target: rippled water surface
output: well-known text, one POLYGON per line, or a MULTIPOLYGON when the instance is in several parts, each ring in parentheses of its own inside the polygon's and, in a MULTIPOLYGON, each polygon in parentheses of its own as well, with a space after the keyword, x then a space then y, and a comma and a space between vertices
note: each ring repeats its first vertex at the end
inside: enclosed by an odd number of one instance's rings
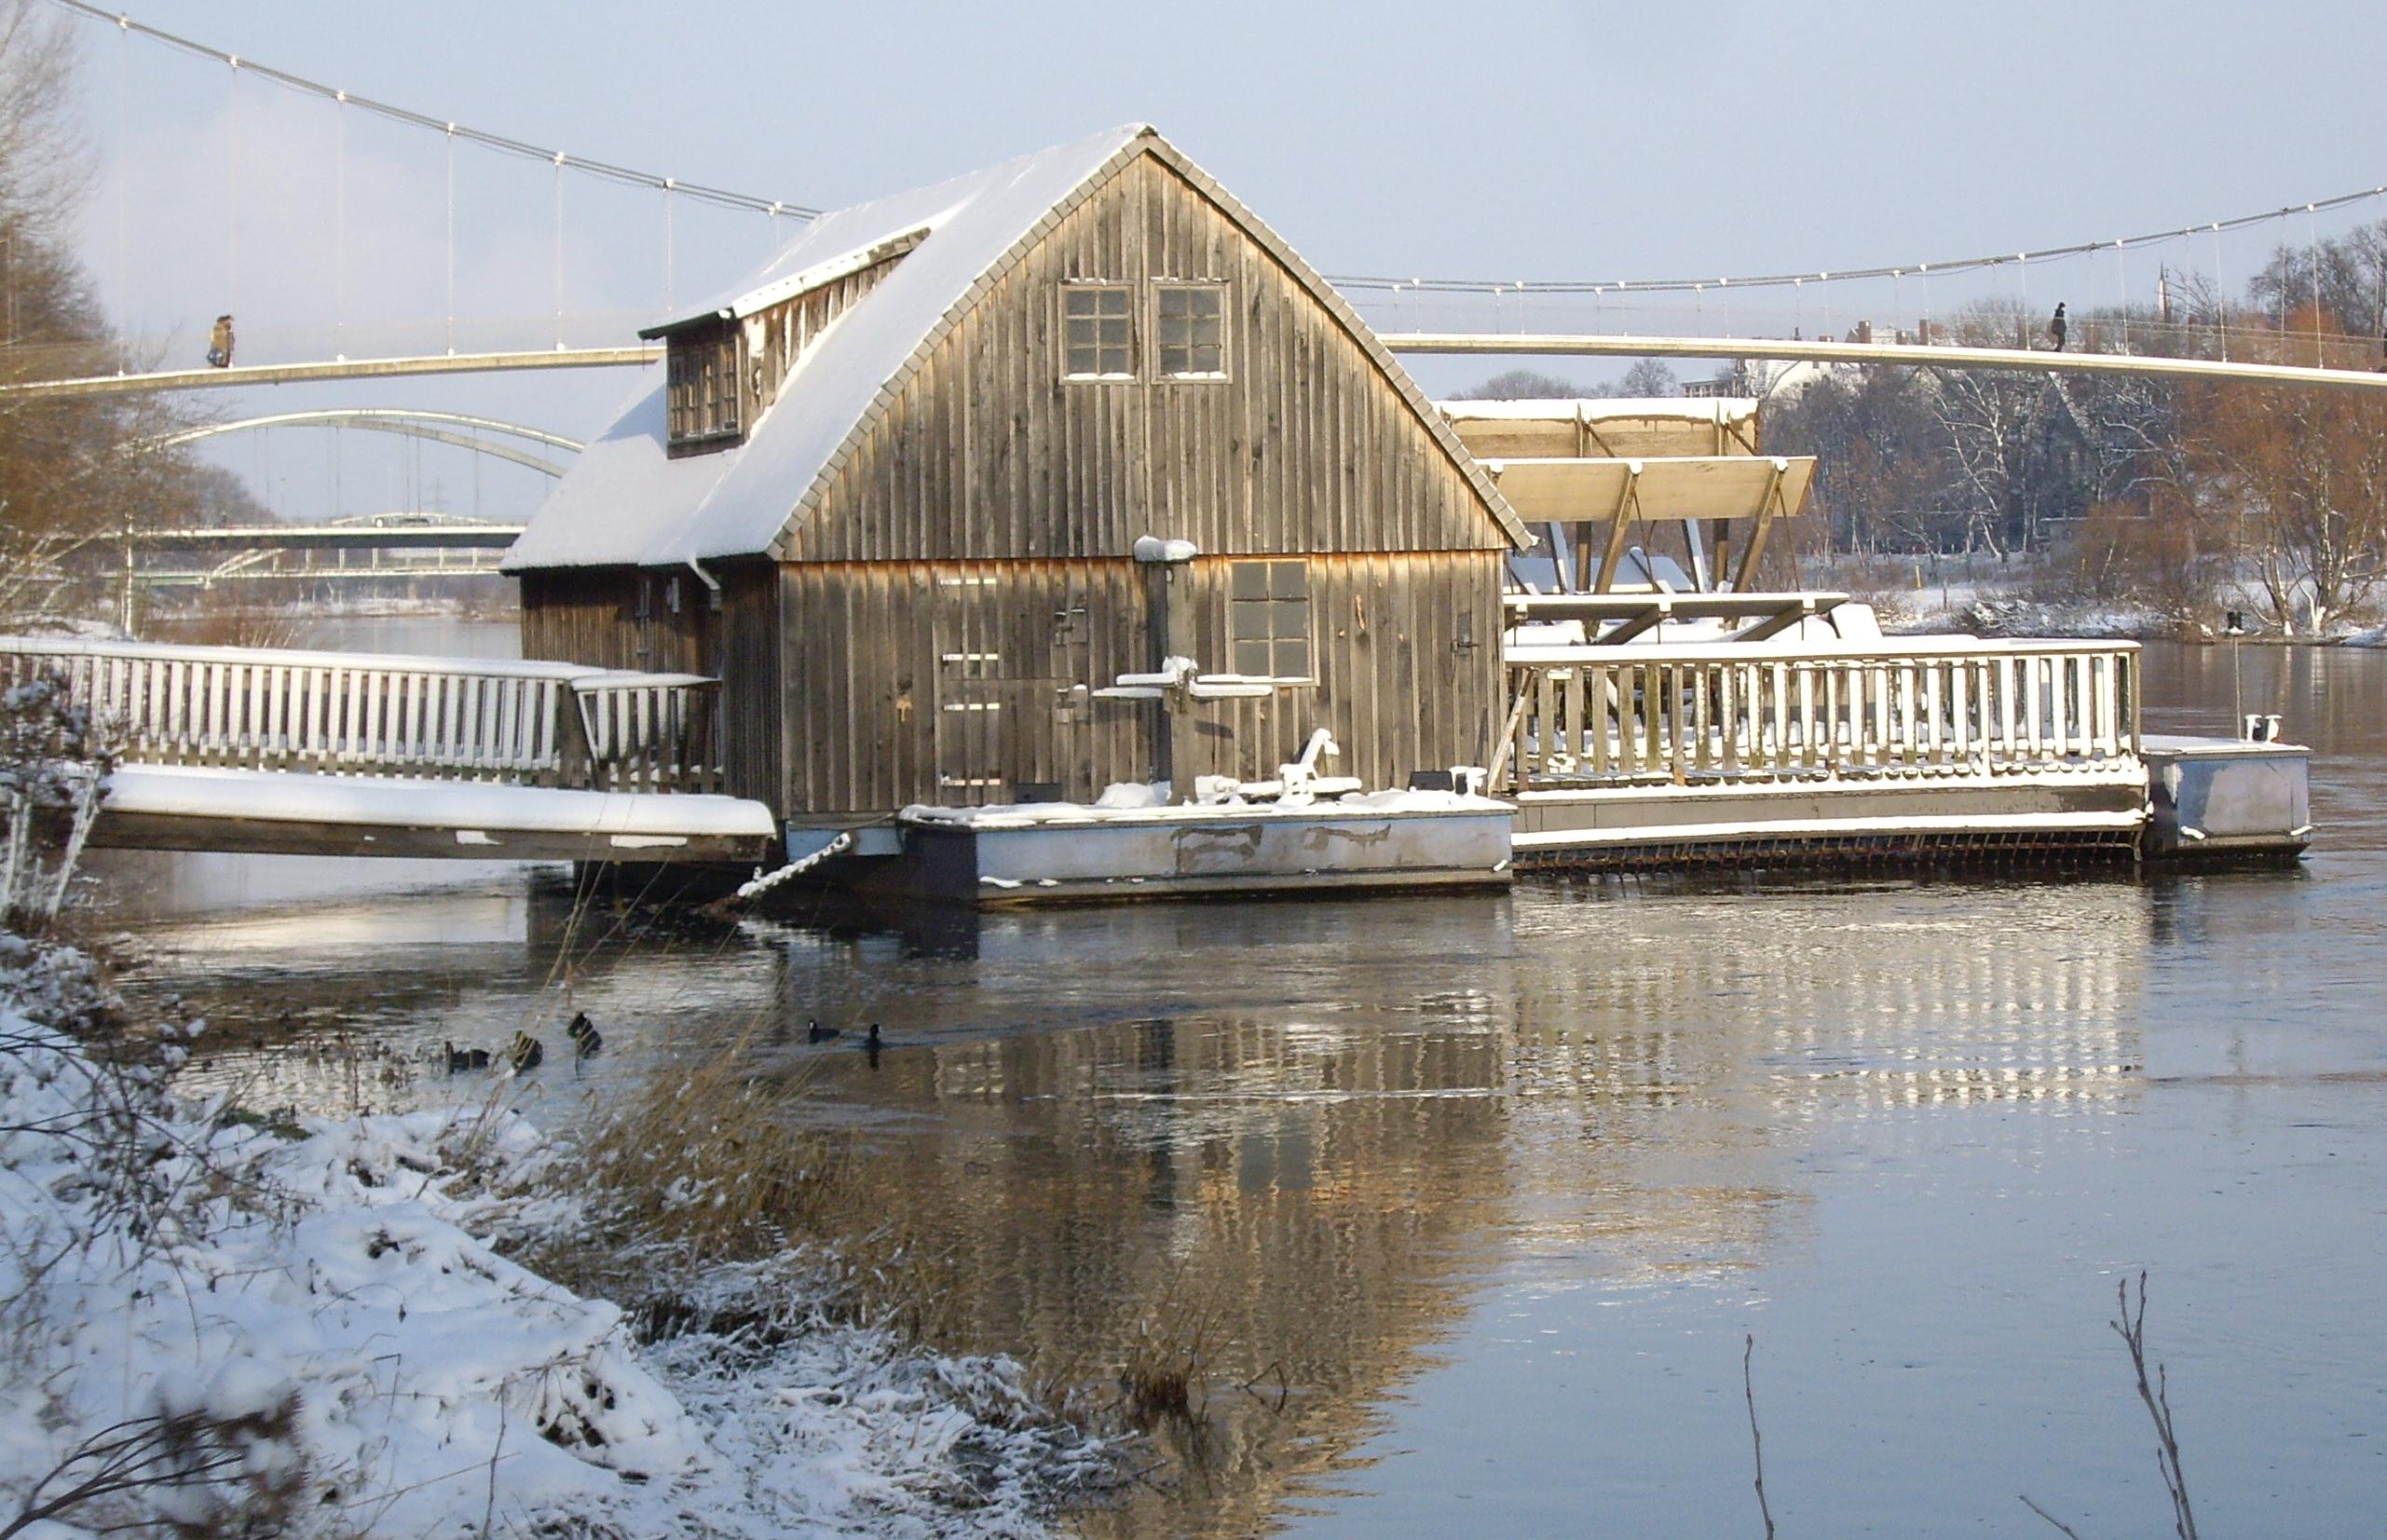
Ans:
MULTIPOLYGON (((2164 1532, 2170 1511, 2111 1316, 2117 1280, 2149 1274, 2148 1337, 2167 1366, 2192 1495, 2209 1534, 2375 1531, 2387 1478, 2387 1317, 2377 1307, 2387 1193, 2387 995, 2380 977, 2387 882, 2387 655, 2247 648, 2238 691, 2312 743, 2320 847, 2299 871, 2181 878, 1738 885, 1525 880, 1508 897, 1148 906, 942 920, 816 913, 803 922, 662 934, 512 868, 115 857, 144 888, 118 920, 157 958, 143 988, 189 996, 215 1023, 202 1074, 324 1111, 457 1093, 429 1064, 440 1041, 484 1043, 585 1007, 609 1047, 581 1076, 553 1066, 525 1092, 535 1114, 563 1118, 634 1075, 743 1041, 766 1066, 809 1076, 814 1116, 856 1128, 887 1194, 960 1261, 957 1306, 976 1342, 1102 1373, 1147 1319, 1202 1324, 1212 1383, 1193 1465, 1084 1526, 1097 1533, 1758 1533, 1741 1362, 1747 1334, 1773 1512, 1786 1533, 2051 1533, 2019 1492, 2091 1535, 2164 1532), (886 1053, 804 1042, 811 1020, 885 1024, 886 1053)), ((2150 647, 2149 729, 2223 729, 2233 706, 2228 651, 2150 647)))

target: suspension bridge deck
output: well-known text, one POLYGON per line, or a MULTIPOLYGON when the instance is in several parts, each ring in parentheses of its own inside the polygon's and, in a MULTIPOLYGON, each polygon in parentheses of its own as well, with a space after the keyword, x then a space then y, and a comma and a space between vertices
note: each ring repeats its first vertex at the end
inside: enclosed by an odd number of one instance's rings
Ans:
MULTIPOLYGON (((1380 334, 1379 340, 1395 354, 1736 359, 2161 377, 2387 390, 2387 370, 2366 370, 2132 353, 1779 338, 1489 332, 1380 334)), ((537 370, 642 366, 662 361, 662 348, 644 345, 334 360, 18 381, 0 385, 0 400, 96 396, 340 380, 537 370)))

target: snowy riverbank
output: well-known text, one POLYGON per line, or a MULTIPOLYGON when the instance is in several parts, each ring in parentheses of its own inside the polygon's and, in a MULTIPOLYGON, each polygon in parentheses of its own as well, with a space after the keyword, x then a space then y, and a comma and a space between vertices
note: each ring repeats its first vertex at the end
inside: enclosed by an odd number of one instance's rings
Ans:
POLYGON ((192 1028, 128 1030, 97 967, 83 953, 0 934, 0 1301, 11 1327, 0 1368, 0 1524, 49 1510, 31 1533, 64 1540, 134 1523, 181 1523, 193 1532, 320 1535, 526 1533, 551 1523, 598 1535, 1034 1534, 1071 1483, 1098 1477, 1104 1451, 1035 1405, 1009 1360, 935 1357, 824 1307, 835 1271, 798 1251, 673 1276, 667 1336, 645 1342, 619 1305, 579 1296, 501 1255, 504 1240, 573 1235, 589 1212, 569 1152, 498 1106, 266 1127, 220 1103, 178 1097, 170 1078, 192 1028))

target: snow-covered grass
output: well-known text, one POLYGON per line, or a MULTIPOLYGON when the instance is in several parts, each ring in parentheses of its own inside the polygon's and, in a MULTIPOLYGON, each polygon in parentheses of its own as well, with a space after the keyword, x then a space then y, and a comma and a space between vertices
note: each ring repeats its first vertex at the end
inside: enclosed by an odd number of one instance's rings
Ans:
POLYGON ((639 1114, 578 1146, 556 1142, 500 1106, 268 1126, 219 1102, 179 1098, 170 1079, 193 1027, 135 1030, 84 953, 0 934, 0 1304, 10 1328, 0 1352, 0 1531, 61 1540, 137 1526, 180 1534, 548 1533, 752 1537, 803 1533, 937 1535, 1039 1533, 1055 1504, 1107 1469, 1107 1451, 1042 1407, 1008 1359, 937 1357, 853 1304, 850 1268, 773 1227, 812 1157, 795 1138, 760 1147, 769 1096, 648 1097, 639 1114), (585 1272, 635 1287, 631 1308, 583 1295, 523 1262, 578 1252, 585 1272), (654 1141, 644 1165, 605 1158, 634 1138, 654 1141))

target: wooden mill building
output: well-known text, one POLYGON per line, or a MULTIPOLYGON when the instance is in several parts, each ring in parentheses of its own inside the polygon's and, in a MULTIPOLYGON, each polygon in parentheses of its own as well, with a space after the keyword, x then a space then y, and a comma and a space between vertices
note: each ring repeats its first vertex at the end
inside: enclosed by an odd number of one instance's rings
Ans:
POLYGON ((561 482, 504 564, 521 578, 525 656, 717 676, 726 790, 763 800, 798 828, 866 823, 906 806, 1093 798, 1110 784, 1217 775, 1266 779, 1323 727, 1342 746, 1333 772, 1396 787, 1418 770, 1488 762, 1503 709, 1501 563, 1530 538, 1483 470, 1344 300, 1263 223, 1148 126, 1130 126, 821 218, 735 292, 648 330, 668 348, 621 415, 561 482), (1214 686, 1140 701, 1099 693, 1181 657, 1214 686))

